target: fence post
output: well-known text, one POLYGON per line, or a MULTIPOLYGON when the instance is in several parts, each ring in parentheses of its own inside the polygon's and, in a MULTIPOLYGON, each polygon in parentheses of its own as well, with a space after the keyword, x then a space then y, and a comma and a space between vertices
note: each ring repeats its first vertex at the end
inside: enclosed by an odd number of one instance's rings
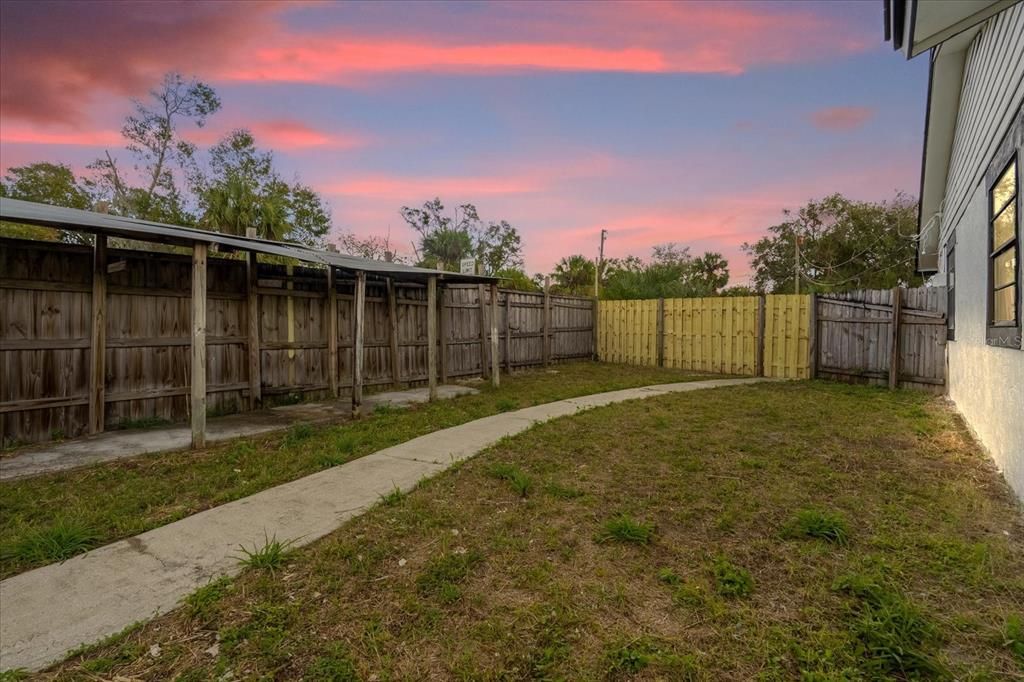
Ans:
POLYGON ((665 333, 665 298, 659 298, 657 302, 656 335, 657 346, 656 357, 656 362, 658 367, 664 367, 665 333))
POLYGON ((765 344, 766 312, 766 298, 763 294, 758 297, 757 320, 757 345, 755 363, 755 372, 756 376, 761 377, 765 376, 764 359, 765 344))
POLYGON ((438 352, 437 325, 437 276, 428 277, 427 296, 427 364, 429 400, 434 402, 437 398, 437 356, 438 352))
POLYGON ((543 367, 548 368, 550 352, 550 295, 549 291, 550 285, 550 277, 545 277, 543 295, 543 316, 542 329, 543 333, 542 352, 542 363, 543 367))
POLYGON ((105 365, 107 266, 107 239, 105 235, 96 234, 93 256, 91 340, 90 356, 91 360, 89 379, 89 433, 98 433, 104 431, 105 417, 105 365))
POLYGON ((449 325, 445 311, 445 298, 447 287, 443 285, 438 288, 438 302, 440 354, 439 364, 440 368, 440 382, 445 385, 448 381, 448 329, 449 325))
POLYGON ((599 312, 600 306, 598 297, 593 299, 592 322, 592 326, 593 360, 598 361, 601 359, 600 355, 599 340, 600 342, 599 321, 599 312))
POLYGON ((326 328, 328 336, 328 365, 330 374, 329 381, 330 392, 333 398, 338 398, 339 394, 338 342, 338 314, 334 267, 330 265, 327 268, 327 282, 328 294, 326 307, 328 318, 326 328))
POLYGON ((510 375, 512 370, 511 315, 511 292, 506 290, 505 295, 505 360, 506 373, 510 375))
POLYGON ((352 367, 353 371, 352 390, 352 412, 354 418, 360 416, 363 390, 364 335, 365 321, 366 277, 365 271, 357 271, 356 276, 355 287, 353 299, 353 348, 352 367))
POLYGON ((490 366, 488 354, 488 338, 487 307, 485 291, 485 286, 482 284, 478 284, 479 323, 480 333, 480 352, 481 376, 485 378, 489 377, 489 372, 490 366))
POLYGON ((389 334, 390 349, 392 360, 392 379, 393 385, 396 390, 400 388, 401 384, 401 370, 399 344, 399 339, 396 292, 394 280, 390 277, 386 279, 388 310, 389 334))
POLYGON ((490 308, 491 312, 490 323, 490 369, 492 386, 496 388, 500 386, 500 372, 499 363, 500 359, 498 329, 498 288, 497 283, 490 284, 490 308))
POLYGON ((817 378, 818 355, 818 345, 817 294, 812 292, 809 296, 809 326, 808 333, 809 337, 808 348, 808 364, 809 378, 813 379, 817 378))
POLYGON ((899 286, 892 288, 892 315, 890 345, 891 354, 890 358, 889 377, 889 389, 895 389, 898 385, 898 377, 900 361, 900 333, 902 301, 901 290, 899 286))

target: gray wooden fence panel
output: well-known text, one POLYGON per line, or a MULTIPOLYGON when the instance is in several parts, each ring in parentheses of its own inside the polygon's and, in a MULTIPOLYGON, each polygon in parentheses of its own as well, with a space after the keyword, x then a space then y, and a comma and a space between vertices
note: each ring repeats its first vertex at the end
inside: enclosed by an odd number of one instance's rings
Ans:
MULTIPOLYGON (((0 239, 0 443, 7 444, 77 436, 87 432, 93 251, 87 246, 0 239)), ((140 420, 185 421, 188 417, 190 375, 191 291, 191 256, 174 253, 110 249, 108 262, 117 265, 108 276, 104 426, 112 429, 140 420)), ((258 270, 261 389, 267 403, 329 396, 328 305, 326 271, 307 267, 260 263, 258 270)), ((207 311, 207 406, 215 414, 244 410, 248 401, 248 315, 245 261, 213 257, 208 264, 209 296, 207 311)), ((399 364, 401 384, 420 385, 427 381, 427 311, 425 286, 396 282, 398 359, 392 357, 385 283, 372 280, 368 282, 364 336, 364 386, 388 386, 394 382, 393 362, 399 364)), ((477 285, 443 286, 444 365, 449 379, 481 375, 486 354, 482 350, 480 310, 477 285)), ((513 368, 542 365, 543 294, 501 291, 498 327, 504 372, 506 297, 511 297, 509 355, 513 368)), ((589 358, 592 352, 592 300, 552 296, 552 359, 589 358)), ((339 386, 347 393, 352 387, 353 319, 353 281, 338 273, 337 292, 339 386)))

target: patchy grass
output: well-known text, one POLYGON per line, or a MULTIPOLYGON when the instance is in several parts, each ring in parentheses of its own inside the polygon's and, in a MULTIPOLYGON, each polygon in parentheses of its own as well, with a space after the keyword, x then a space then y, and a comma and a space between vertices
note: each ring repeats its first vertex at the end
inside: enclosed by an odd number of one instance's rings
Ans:
POLYGON ((499 390, 479 383, 480 394, 400 410, 377 407, 372 415, 356 422, 331 425, 297 424, 282 432, 214 444, 204 450, 154 454, 28 479, 0 483, 0 578, 68 557, 99 545, 137 534, 207 509, 348 461, 424 434, 507 410, 582 395, 642 385, 709 378, 673 370, 593 363, 560 364, 550 370, 527 372, 503 378, 499 390), (47 539, 68 536, 68 519, 74 519, 83 542, 60 541, 56 546, 70 551, 40 549, 47 539))
POLYGON ((505 462, 496 463, 490 467, 489 472, 491 476, 507 482, 512 490, 521 497, 527 497, 530 492, 533 488, 533 482, 529 475, 516 466, 505 462))
POLYGON ((422 484, 395 506, 378 505, 324 538, 293 553, 282 571, 243 571, 201 624, 186 607, 48 671, 50 679, 89 679, 95 660, 108 668, 95 676, 111 678, 187 679, 329 679, 330 674, 382 679, 605 679, 858 680, 948 677, 977 680, 1020 678, 1021 596, 1024 592, 1024 524, 1018 503, 956 417, 939 401, 920 394, 813 382, 787 382, 663 396, 596 409, 535 427, 422 484), (853 528, 845 544, 787 539, 782 530, 805 508, 838 514, 853 528), (495 463, 507 463, 537 479, 583 490, 582 496, 514 495, 489 473, 495 463), (658 530, 647 546, 600 540, 606 522, 623 511, 658 530), (719 578, 754 587, 741 597, 718 594, 719 578))
POLYGON ((720 595, 727 597, 740 597, 749 595, 753 590, 754 586, 753 579, 749 571, 742 567, 737 566, 724 557, 716 557, 712 569, 716 591, 720 595))

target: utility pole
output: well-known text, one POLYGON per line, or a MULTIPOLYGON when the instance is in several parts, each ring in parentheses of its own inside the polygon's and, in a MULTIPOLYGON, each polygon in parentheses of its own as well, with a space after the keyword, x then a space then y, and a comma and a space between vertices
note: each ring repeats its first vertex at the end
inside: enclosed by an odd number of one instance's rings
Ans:
POLYGON ((599 298, 599 284, 601 268, 603 261, 603 253, 605 240, 607 235, 607 230, 602 228, 600 237, 599 258, 598 258, 595 270, 594 293, 595 298, 599 298))
POLYGON ((800 279, 801 275, 800 264, 800 237, 794 232, 795 260, 795 265, 794 269, 795 279, 795 294, 799 295, 800 291, 800 279))

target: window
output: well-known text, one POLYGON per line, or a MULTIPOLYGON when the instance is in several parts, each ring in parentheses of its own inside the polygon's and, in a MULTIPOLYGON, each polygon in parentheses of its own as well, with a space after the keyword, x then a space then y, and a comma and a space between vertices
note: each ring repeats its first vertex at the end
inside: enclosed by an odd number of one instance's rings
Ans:
POLYGON ((947 340, 955 340, 955 254, 956 234, 954 231, 951 235, 946 247, 946 275, 947 297, 947 340))
POLYGON ((989 193, 990 220, 989 225, 990 254, 989 261, 989 341, 995 343, 1008 342, 1012 344, 1017 337, 1020 315, 1018 308, 1019 295, 1018 268, 1019 240, 1018 189, 1019 185, 1017 156, 1013 156, 999 174, 989 193))

